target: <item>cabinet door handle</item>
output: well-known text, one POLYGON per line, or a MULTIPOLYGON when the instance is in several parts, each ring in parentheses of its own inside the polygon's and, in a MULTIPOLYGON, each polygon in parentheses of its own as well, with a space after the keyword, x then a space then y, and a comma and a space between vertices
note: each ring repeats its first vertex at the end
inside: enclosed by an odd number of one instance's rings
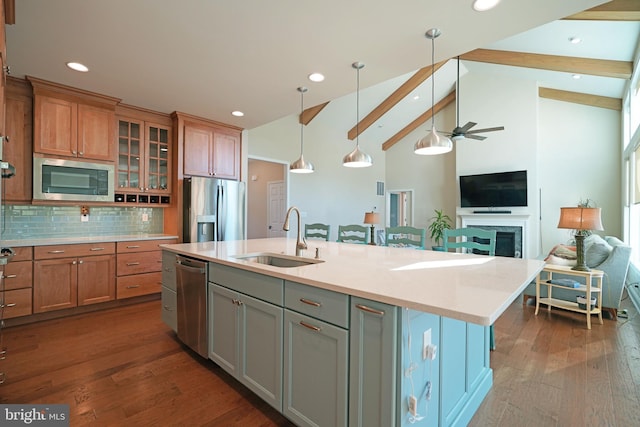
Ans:
POLYGON ((130 262, 132 263, 128 263, 125 265, 129 266, 133 266, 140 265, 140 262, 130 262))
POLYGON ((356 304, 356 307, 361 310, 367 312, 381 316, 384 316, 385 312, 380 310, 377 310, 364 305, 358 304, 356 304))
POLYGON ((321 303, 310 300, 304 298, 300 298, 299 301, 305 304, 310 305, 316 307, 321 307, 321 303))
POLYGON ((125 289, 131 289, 138 288, 141 286, 139 285, 130 285, 125 287, 127 288, 125 289))
POLYGON ((74 150, 73 150, 70 152, 74 155, 75 155, 78 153, 74 150))
POLYGON ((63 250, 51 250, 53 251, 48 251, 49 254, 60 254, 66 252, 63 250))
POLYGON ((126 248, 129 249, 140 248, 140 246, 138 245, 127 245, 126 248))
POLYGON ((85 155, 84 154, 83 151, 80 151, 78 154, 81 156, 85 155))
POLYGON ((321 328, 316 326, 311 325, 303 321, 298 322, 303 326, 307 328, 317 332, 321 331, 321 328))
POLYGON ((76 265, 77 263, 77 262, 75 259, 73 262, 72 260, 72 265, 76 265))
POLYGON ((95 248, 90 248, 90 251, 101 251, 106 249, 103 247, 97 247, 95 248))
POLYGON ((17 276, 16 274, 12 274, 10 275, 2 276, 3 279, 16 278, 17 276))
POLYGON ((79 264, 83 264, 83 260, 79 260, 78 263, 79 264))
POLYGON ((170 306, 164 305, 163 308, 167 311, 173 311, 173 310, 170 306))

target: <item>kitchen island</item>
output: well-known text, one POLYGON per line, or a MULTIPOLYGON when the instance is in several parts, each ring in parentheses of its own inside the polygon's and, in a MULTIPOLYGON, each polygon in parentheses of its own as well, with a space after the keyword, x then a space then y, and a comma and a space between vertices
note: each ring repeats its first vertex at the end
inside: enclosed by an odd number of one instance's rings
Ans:
POLYGON ((170 267, 171 255, 180 254, 209 262, 208 275, 208 316, 209 357, 298 425, 466 425, 492 386, 492 373, 489 363, 489 327, 543 268, 542 261, 426 251, 318 241, 309 241, 305 257, 313 259, 317 248, 320 262, 296 267, 281 267, 259 263, 253 255, 268 253, 294 255, 296 240, 277 238, 236 241, 164 245, 166 267, 170 267))

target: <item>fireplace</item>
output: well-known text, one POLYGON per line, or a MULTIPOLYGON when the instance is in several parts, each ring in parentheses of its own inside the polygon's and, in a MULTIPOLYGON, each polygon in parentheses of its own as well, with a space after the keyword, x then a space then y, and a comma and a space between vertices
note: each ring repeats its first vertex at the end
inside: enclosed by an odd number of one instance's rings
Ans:
POLYGON ((510 215, 494 214, 460 214, 461 222, 461 227, 470 227, 496 231, 496 256, 500 256, 522 258, 526 258, 528 252, 527 248, 529 215, 509 214, 510 215))
MULTIPOLYGON (((522 241, 523 243, 522 234, 522 227, 518 226, 501 226, 485 225, 479 224, 481 225, 474 225, 471 227, 489 230, 496 230, 496 244, 495 255, 509 257, 522 258, 522 241)), ((481 242, 484 239, 476 239, 481 242)), ((482 253, 481 251, 475 253, 482 253)))

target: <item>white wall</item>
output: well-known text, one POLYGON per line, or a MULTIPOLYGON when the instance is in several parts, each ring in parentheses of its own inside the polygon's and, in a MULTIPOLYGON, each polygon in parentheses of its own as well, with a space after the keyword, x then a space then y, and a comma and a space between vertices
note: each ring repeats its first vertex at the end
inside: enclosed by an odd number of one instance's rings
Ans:
MULTIPOLYGON (((418 156, 413 153, 413 143, 430 129, 430 121, 383 153, 380 145, 397 131, 396 120, 403 126, 416 117, 401 117, 393 110, 360 135, 360 147, 374 158, 374 167, 356 170, 341 166, 342 157, 353 149, 354 142, 347 140, 347 132, 355 123, 355 93, 333 101, 305 128, 305 158, 315 164, 316 172, 309 175, 289 174, 290 185, 289 204, 298 206, 303 213, 303 222, 329 222, 332 226, 332 240, 336 240, 338 224, 362 223, 364 212, 376 207, 383 217, 378 229, 384 228, 385 198, 375 194, 377 181, 385 181, 385 190, 414 190, 413 224, 418 227, 427 227, 434 209, 442 209, 452 217, 467 212, 459 207, 457 176, 468 174, 527 169, 529 182, 528 207, 515 209, 513 213, 529 215, 528 257, 534 257, 569 238, 568 231, 556 229, 560 206, 574 205, 586 197, 596 201, 603 210, 604 234, 621 235, 620 166, 620 112, 538 98, 538 82, 470 72, 461 79, 461 124, 471 121, 478 122, 477 128, 504 126, 504 131, 488 133, 486 141, 465 140, 454 142, 454 152, 438 156, 418 156)), ((300 130, 296 114, 247 132, 248 154, 256 157, 291 162, 299 157, 300 130)), ((361 91, 361 119, 407 78, 402 78, 361 91)), ((435 124, 438 130, 451 130, 455 125, 455 105, 451 104, 436 116, 435 124)))
MULTIPOLYGON (((330 240, 337 240, 337 227, 341 224, 362 224, 365 211, 371 211, 375 206, 378 212, 384 213, 384 197, 376 195, 376 181, 384 181, 385 169, 385 159, 380 142, 369 140, 367 130, 360 137, 360 148, 373 158, 373 166, 360 169, 342 167, 342 158, 355 148, 355 142, 347 139, 348 130, 355 124, 356 110, 355 95, 351 95, 330 102, 304 129, 304 158, 315 165, 315 172, 311 174, 289 174, 289 205, 295 205, 301 210, 303 223, 328 223, 332 226, 330 240)), ((300 127, 295 114, 246 132, 249 140, 249 156, 291 162, 297 159, 300 153, 300 127)), ((361 111, 369 111, 368 105, 373 105, 378 99, 369 99, 361 92, 361 111)), ((290 233, 295 233, 294 226, 290 233)))
POLYGON ((621 136, 620 132, 621 112, 546 99, 539 99, 539 162, 540 168, 539 181, 542 197, 542 245, 547 250, 555 244, 567 241, 570 237, 570 231, 557 229, 561 206, 576 206, 579 201, 590 198, 602 209, 602 220, 605 231, 597 232, 602 235, 612 235, 621 237, 622 227, 622 209, 620 175, 621 168, 620 143, 621 136))

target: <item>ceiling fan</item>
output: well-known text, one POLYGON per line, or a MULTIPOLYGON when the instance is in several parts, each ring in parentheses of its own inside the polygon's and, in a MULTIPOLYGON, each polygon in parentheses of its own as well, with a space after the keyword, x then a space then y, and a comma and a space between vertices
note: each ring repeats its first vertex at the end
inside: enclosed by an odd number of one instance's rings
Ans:
POLYGON ((451 133, 445 133, 453 140, 458 140, 466 138, 470 139, 481 140, 487 139, 485 136, 477 135, 479 133, 498 131, 504 130, 504 126, 472 130, 470 129, 478 124, 474 122, 468 122, 463 126, 461 128, 459 121, 459 106, 460 92, 459 88, 460 72, 460 58, 458 55, 457 60, 457 68, 456 91, 456 126, 451 133))

